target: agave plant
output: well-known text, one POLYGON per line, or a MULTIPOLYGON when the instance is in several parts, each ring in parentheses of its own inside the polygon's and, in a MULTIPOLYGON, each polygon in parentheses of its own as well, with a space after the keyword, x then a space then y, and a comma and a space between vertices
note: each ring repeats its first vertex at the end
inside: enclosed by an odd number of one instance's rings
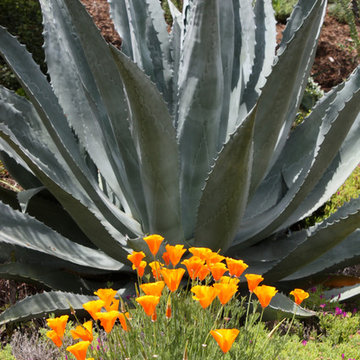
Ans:
MULTIPOLYGON (((360 144, 360 70, 355 70, 348 80, 322 97, 304 122, 291 130, 309 76, 326 7, 325 0, 300 0, 288 21, 281 43, 277 48, 275 22, 271 1, 209 0, 185 0, 181 12, 168 0, 173 22, 169 32, 158 0, 109 0, 112 18, 123 42, 120 50, 106 43, 79 0, 40 0, 44 22, 44 45, 50 81, 41 72, 26 49, 2 27, 0 31, 0 51, 25 89, 28 98, 20 97, 4 88, 0 88, 0 143, 3 162, 24 190, 18 193, 1 188, 0 273, 2 277, 33 281, 52 291, 27 298, 2 314, 1 323, 43 315, 51 311, 66 311, 70 305, 80 307, 93 291, 106 282, 126 293, 134 280, 126 255, 133 249, 147 251, 141 238, 150 233, 161 233, 168 243, 210 247, 248 262, 252 272, 261 273, 271 283, 283 289, 360 260, 359 236, 360 200, 352 200, 324 222, 308 229, 292 232, 290 227, 321 206, 344 181, 358 163, 360 144)), ((279 307, 292 307, 279 298, 279 307)))

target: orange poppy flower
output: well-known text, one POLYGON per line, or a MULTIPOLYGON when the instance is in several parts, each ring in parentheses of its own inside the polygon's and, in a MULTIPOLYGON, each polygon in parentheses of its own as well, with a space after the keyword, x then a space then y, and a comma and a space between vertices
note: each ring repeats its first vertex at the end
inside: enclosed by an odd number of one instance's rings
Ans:
POLYGON ((53 330, 54 330, 59 337, 62 338, 64 334, 66 326, 69 317, 68 315, 64 315, 59 317, 46 319, 48 326, 53 330))
POLYGON ((96 312, 100 312, 101 308, 104 307, 105 303, 103 300, 94 300, 83 304, 83 308, 91 315, 94 320, 97 320, 96 312))
POLYGON ((165 315, 167 319, 170 319, 172 315, 171 301, 171 297, 169 295, 166 307, 166 311, 165 315))
POLYGON ((233 284, 238 285, 238 284, 240 281, 241 280, 235 277, 223 276, 220 279, 220 283, 231 284, 233 284))
POLYGON ((290 292, 290 294, 294 296, 295 300, 294 300, 297 305, 299 305, 303 302, 302 301, 309 297, 309 293, 304 291, 304 290, 297 288, 290 292))
POLYGON ((88 347, 89 347, 90 343, 89 341, 81 341, 71 346, 69 346, 65 349, 70 352, 74 355, 77 360, 85 360, 88 347))
POLYGON ((128 258, 126 259, 130 260, 135 267, 136 268, 138 267, 145 256, 146 256, 144 252, 142 251, 138 252, 134 251, 126 257, 128 258))
POLYGON ((154 322, 157 320, 157 314, 155 310, 154 312, 151 316, 151 321, 154 322))
POLYGON ((227 257, 226 259, 226 263, 229 270, 229 272, 231 276, 240 277, 243 272, 248 268, 248 265, 241 260, 237 260, 232 258, 227 257))
POLYGON ((274 297, 277 292, 276 288, 271 286, 261 285, 263 286, 257 286, 254 290, 254 292, 258 298, 260 303, 263 308, 267 307, 270 303, 272 298, 274 297))
POLYGON ((155 234, 148 236, 143 238, 143 239, 147 244, 149 248, 151 253, 155 256, 156 256, 161 244, 164 239, 162 236, 155 234))
POLYGON ((80 325, 75 328, 75 330, 70 330, 73 339, 80 339, 84 341, 88 341, 92 342, 93 338, 93 334, 92 329, 93 324, 91 320, 86 322, 82 325, 80 325))
POLYGON ((205 255, 206 257, 205 259, 208 266, 210 266, 214 264, 220 263, 221 261, 225 259, 225 257, 217 253, 213 252, 210 252, 205 255))
POLYGON ((96 295, 102 300, 105 302, 104 308, 105 306, 105 308, 109 307, 114 298, 117 293, 117 291, 110 288, 106 289, 99 289, 93 293, 96 295))
POLYGON ((189 247, 189 252, 193 254, 193 255, 198 257, 202 259, 202 260, 206 260, 207 256, 212 252, 209 248, 201 247, 191 247, 190 249, 189 247))
POLYGON ((197 274, 198 279, 201 281, 203 281, 210 273, 210 272, 209 268, 205 265, 201 265, 201 266, 197 274))
POLYGON ((141 261, 138 267, 135 267, 135 265, 132 265, 132 269, 135 270, 136 268, 138 276, 141 278, 143 277, 145 268, 146 268, 147 262, 145 261, 141 261))
POLYGON ((129 319, 129 315, 130 316, 128 312, 127 311, 124 315, 124 313, 120 313, 119 316, 120 323, 124 331, 128 331, 128 327, 127 320, 125 319, 129 319))
POLYGON ((256 287, 257 287, 260 282, 264 280, 264 279, 261 275, 253 274, 245 274, 246 280, 247 278, 248 288, 250 292, 253 292, 256 287))
POLYGON ((114 325, 117 318, 119 317, 120 313, 119 311, 113 310, 112 311, 106 312, 100 312, 96 313, 97 318, 99 319, 102 326, 107 333, 109 333, 112 329, 114 325))
POLYGON ((166 245, 166 250, 169 255, 169 258, 171 262, 174 267, 178 264, 181 258, 186 251, 187 250, 182 248, 185 246, 181 245, 176 245, 174 246, 170 245, 166 245))
POLYGON ((62 343, 62 339, 57 334, 54 330, 49 330, 51 331, 47 331, 46 336, 50 338, 57 347, 61 347, 62 343))
POLYGON ((163 264, 157 261, 152 261, 154 262, 149 263, 150 268, 151 266, 153 277, 157 280, 161 280, 161 277, 160 270, 163 265, 163 264))
POLYGON ((223 352, 223 353, 227 353, 230 349, 232 345, 239 333, 239 329, 217 329, 209 331, 214 338, 223 352))
POLYGON ((181 281, 182 278, 185 272, 185 269, 181 268, 175 269, 170 269, 164 268, 160 270, 162 276, 167 286, 171 292, 173 292, 177 290, 181 281))
POLYGON ((168 252, 164 252, 162 256, 163 259, 167 267, 168 265, 169 267, 170 261, 170 256, 168 252))
POLYGON ((163 289, 165 285, 165 282, 163 281, 156 281, 158 282, 141 284, 140 287, 146 295, 150 295, 159 296, 160 298, 163 289))
POLYGON ((117 310, 116 311, 119 309, 119 305, 120 301, 121 300, 117 299, 114 298, 111 303, 110 305, 106 306, 106 303, 104 306, 106 310, 107 311, 117 310))
POLYGON ((238 286, 237 285, 228 283, 229 284, 223 283, 215 283, 213 286, 217 289, 219 290, 218 297, 222 305, 225 305, 234 295, 237 291, 238 290, 238 286))
POLYGON ((216 281, 220 280, 220 279, 227 270, 228 270, 225 264, 220 262, 216 262, 218 263, 211 264, 210 263, 209 268, 214 279, 216 281))
POLYGON ((200 304, 204 309, 208 307, 219 293, 219 290, 211 286, 195 285, 197 286, 192 287, 191 290, 195 295, 194 297, 193 295, 193 299, 199 301, 200 304))
POLYGON ((192 280, 193 280, 196 278, 199 271, 204 263, 204 260, 197 256, 192 256, 191 258, 183 260, 181 263, 182 264, 186 266, 189 275, 192 280))
POLYGON ((160 298, 159 296, 149 295, 144 295, 146 296, 142 296, 135 299, 143 308, 145 312, 148 316, 152 316, 155 311, 156 307, 160 300, 160 298))

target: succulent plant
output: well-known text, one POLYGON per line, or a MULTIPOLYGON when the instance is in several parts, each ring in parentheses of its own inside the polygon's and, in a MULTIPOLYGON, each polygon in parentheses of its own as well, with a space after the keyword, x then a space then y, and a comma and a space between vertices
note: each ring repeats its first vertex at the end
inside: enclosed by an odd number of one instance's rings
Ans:
MULTIPOLYGON (((360 144, 360 72, 357 68, 350 78, 320 99, 301 125, 292 127, 310 72, 327 4, 324 0, 300 0, 288 21, 281 43, 277 47, 275 21, 270 1, 210 0, 185 0, 181 12, 168 0, 174 24, 169 32, 158 0, 109 0, 112 18, 123 42, 120 50, 106 43, 79 0, 40 0, 44 22, 45 51, 50 83, 23 46, 4 29, 0 28, 0 52, 22 84, 28 98, 20 97, 5 88, 0 88, 0 144, 3 163, 24 190, 18 193, 1 188, 0 273, 2 277, 33 281, 52 291, 24 300, 0 315, 0 322, 20 320, 67 308, 69 302, 75 307, 107 280, 124 293, 132 286, 133 274, 126 257, 131 249, 147 251, 141 238, 150 233, 162 234, 168 243, 210 247, 248 262, 252 272, 261 273, 268 281, 282 288, 322 276, 335 268, 358 262, 360 258, 359 236, 360 200, 353 200, 323 222, 311 228, 293 231, 292 226, 321 206, 344 181, 358 163, 360 144)), ((279 306, 288 307, 278 295, 279 306)))

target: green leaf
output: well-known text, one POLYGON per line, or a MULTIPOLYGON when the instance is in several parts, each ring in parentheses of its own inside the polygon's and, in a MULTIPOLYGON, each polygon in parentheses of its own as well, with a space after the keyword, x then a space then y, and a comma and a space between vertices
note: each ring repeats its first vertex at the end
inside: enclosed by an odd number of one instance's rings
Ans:
MULTIPOLYGON (((283 179, 286 185, 285 193, 275 206, 242 224, 243 228, 238 232, 237 239, 242 239, 242 245, 238 242, 238 249, 265 237, 286 227, 286 222, 309 194, 319 181, 337 154, 358 115, 360 107, 360 93, 359 88, 360 72, 355 72, 350 81, 346 83, 335 99, 326 113, 328 116, 322 121, 321 110, 314 112, 316 121, 307 123, 313 130, 308 132, 307 141, 303 142, 304 149, 297 153, 299 146, 291 148, 292 143, 300 144, 303 139, 299 134, 309 126, 305 125, 290 138, 287 146, 284 150, 284 159, 279 160, 279 167, 282 171, 283 179)), ((328 100, 334 98, 330 96, 328 100)), ((319 109, 323 109, 322 104, 319 109)))
MULTIPOLYGON (((123 192, 135 219, 144 219, 144 230, 147 230, 146 218, 147 219, 143 190, 140 181, 138 160, 129 127, 130 116, 121 78, 108 47, 97 28, 83 6, 79 1, 56 0, 68 9, 68 13, 63 11, 58 13, 63 17, 62 21, 66 27, 64 35, 68 34, 69 44, 65 49, 70 48, 74 58, 64 64, 68 66, 73 63, 78 69, 74 72, 81 74, 81 82, 85 85, 83 93, 78 94, 83 102, 85 95, 94 115, 87 117, 88 111, 82 115, 83 123, 81 133, 86 132, 80 138, 100 169, 109 184, 120 199, 123 192), (99 145, 106 155, 103 159, 97 153, 99 145), (94 136, 87 136, 90 134, 98 134, 98 141, 92 140, 94 136), (74 39, 74 28, 78 38, 74 39), (71 19, 70 25, 66 15, 71 19), (113 170, 115 176, 110 176, 113 170), (105 164, 110 165, 106 170, 105 164)), ((68 116, 73 115, 72 123, 78 121, 77 116, 73 112, 68 116)), ((55 37, 59 36, 56 27, 53 32, 55 37)), ((60 88, 66 89, 68 85, 59 84, 60 88)), ((59 39, 61 47, 63 42, 61 35, 59 39)), ((73 102, 67 107, 74 108, 73 102)), ((75 101, 72 96, 69 101, 75 101)), ((57 71, 64 71, 62 67, 57 71)), ((74 128, 79 130, 79 125, 74 128)), ((88 106, 85 101, 84 107, 88 106)), ((55 0, 51 1, 55 4, 55 0)))
POLYGON ((46 255, 50 255, 77 265, 105 270, 116 270, 127 269, 124 265, 98 250, 92 249, 75 243, 67 239, 33 218, 27 215, 15 210, 8 206, 0 202, 0 208, 2 216, 2 221, 0 227, 0 241, 11 245, 23 247, 44 253, 46 255))
POLYGON ((328 291, 325 291, 324 294, 325 298, 330 300, 330 302, 335 302, 339 301, 340 302, 351 299, 352 301, 359 297, 360 293, 360 285, 356 285, 352 286, 348 286, 340 288, 333 289, 328 291))
POLYGON ((200 202, 195 233, 195 246, 206 246, 216 250, 220 249, 225 252, 231 244, 240 224, 241 219, 246 207, 250 185, 250 179, 249 175, 252 164, 252 146, 254 122, 256 111, 255 108, 252 113, 248 117, 230 138, 221 151, 207 180, 200 202))
POLYGON ((313 8, 309 15, 303 19, 303 24, 294 35, 284 50, 279 54, 277 59, 263 89, 258 101, 258 110, 255 124, 254 151, 254 160, 252 174, 252 181, 250 194, 254 192, 268 170, 271 162, 274 161, 273 156, 273 152, 279 145, 279 141, 283 136, 286 138, 294 117, 288 115, 293 113, 295 115, 300 100, 297 99, 299 89, 299 85, 309 64, 309 55, 310 60, 316 46, 316 38, 313 34, 319 31, 325 14, 326 7, 325 1, 318 0, 314 2, 313 8), (277 113, 275 117, 268 115, 277 113), (271 132, 266 130, 271 128, 271 132))
MULTIPOLYGON (((84 280, 74 274, 67 272, 48 266, 42 266, 38 264, 8 263, 10 264, 0 264, 0 277, 3 279, 11 279, 20 282, 25 282, 29 284, 33 283, 39 285, 43 288, 63 291, 76 292, 80 289, 84 292, 90 293, 95 290, 89 288, 89 287, 84 280)), ((99 282, 97 288, 101 286, 99 282)))
POLYGON ((156 87, 130 59, 112 46, 112 51, 123 80, 131 108, 133 125, 133 133, 138 151, 138 155, 141 160, 141 178, 145 192, 150 228, 150 233, 161 233, 171 244, 181 244, 184 240, 181 224, 180 211, 178 156, 178 148, 175 132, 168 109, 156 87))
POLYGON ((77 316, 85 316, 86 312, 82 307, 83 304, 89 301, 96 300, 97 296, 82 295, 57 291, 53 291, 51 292, 46 292, 27 297, 4 311, 4 312, 0 314, 0 325, 18 322, 24 322, 31 319, 44 317, 53 313, 57 316, 66 314, 70 315, 70 306, 77 311, 77 316))
POLYGON ((322 223, 311 228, 307 231, 307 235, 299 245, 285 257, 279 260, 275 266, 270 271, 265 274, 267 281, 272 281, 282 279, 309 264, 334 247, 344 240, 357 229, 360 219, 360 198, 353 200, 344 207, 339 214, 334 214, 335 216, 329 218, 322 223), (341 217, 341 221, 337 220, 341 217))
POLYGON ((263 315, 264 320, 281 320, 285 317, 292 318, 293 314, 300 318, 306 318, 318 315, 316 312, 303 308, 299 306, 282 293, 277 293, 271 301, 269 306, 265 309, 264 316, 263 315))
POLYGON ((219 0, 201 0, 196 3, 192 15, 194 19, 186 29, 182 50, 182 60, 180 65, 178 82, 179 86, 179 101, 177 127, 177 133, 180 151, 180 186, 185 239, 192 238, 198 204, 201 196, 201 191, 219 149, 218 139, 220 126, 224 81, 222 68, 219 6, 219 0))

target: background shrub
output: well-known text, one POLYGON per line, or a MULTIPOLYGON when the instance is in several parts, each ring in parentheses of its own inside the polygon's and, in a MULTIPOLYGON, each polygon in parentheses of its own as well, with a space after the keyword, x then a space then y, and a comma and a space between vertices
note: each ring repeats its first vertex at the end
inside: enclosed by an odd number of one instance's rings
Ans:
MULTIPOLYGON (((9 32, 18 37, 21 43, 25 44, 27 48, 32 54, 34 59, 40 66, 43 72, 46 72, 46 66, 44 62, 44 53, 42 47, 43 42, 42 31, 42 17, 40 7, 38 0, 0 0, 0 24, 8 29, 9 32)), ((15 76, 10 69, 2 59, 0 59, 0 83, 8 88, 18 92, 23 93, 20 85, 17 81, 15 76)))

